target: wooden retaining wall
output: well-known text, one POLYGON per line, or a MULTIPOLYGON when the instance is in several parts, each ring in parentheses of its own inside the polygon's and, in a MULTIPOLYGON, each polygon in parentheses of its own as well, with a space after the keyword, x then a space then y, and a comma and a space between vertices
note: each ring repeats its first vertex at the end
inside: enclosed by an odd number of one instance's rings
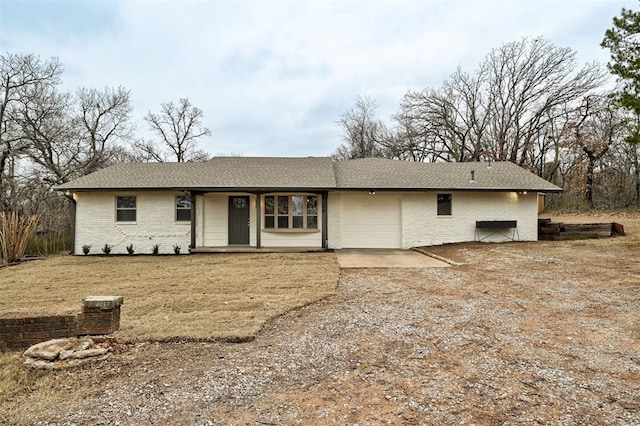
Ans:
POLYGON ((579 223, 573 224, 561 223, 555 223, 550 219, 539 219, 538 224, 538 240, 553 240, 558 241, 567 240, 590 239, 605 238, 619 235, 624 236, 624 229, 623 225, 614 222, 610 223, 579 223))

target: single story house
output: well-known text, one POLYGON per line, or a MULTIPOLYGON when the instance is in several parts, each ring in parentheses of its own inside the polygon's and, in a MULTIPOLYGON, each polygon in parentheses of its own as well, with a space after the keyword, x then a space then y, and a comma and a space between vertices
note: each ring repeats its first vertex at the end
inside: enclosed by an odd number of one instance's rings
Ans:
POLYGON ((439 163, 421 163, 372 158, 336 162, 328 157, 285 158, 215 157, 211 161, 199 163, 129 163, 117 164, 59 186, 75 203, 74 254, 82 254, 82 245, 91 245, 95 254, 105 243, 112 246, 112 253, 126 253, 126 245, 133 244, 137 253, 149 253, 152 246, 158 244, 161 253, 172 253, 174 245, 182 246, 183 252, 239 246, 262 248, 284 247, 327 248, 400 248, 477 240, 492 241, 537 239, 537 197, 539 192, 559 192, 560 188, 509 162, 439 163))

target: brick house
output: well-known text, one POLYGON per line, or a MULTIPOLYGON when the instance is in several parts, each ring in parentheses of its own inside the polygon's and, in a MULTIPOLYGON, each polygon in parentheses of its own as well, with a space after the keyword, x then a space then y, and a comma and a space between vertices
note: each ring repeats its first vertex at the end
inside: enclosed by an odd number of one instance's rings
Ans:
POLYGON ((151 245, 158 244, 162 253, 171 253, 175 244, 194 251, 215 248, 242 247, 268 248, 273 247, 338 248, 400 248, 475 240, 500 241, 507 239, 537 240, 538 193, 559 192, 560 188, 509 162, 476 163, 420 163, 374 158, 336 162, 328 157, 285 158, 271 157, 216 157, 210 161, 201 163, 125 163, 112 166, 57 187, 75 201, 74 254, 81 254, 85 244, 98 248, 107 243, 113 246, 113 253, 126 253, 126 245, 133 244, 140 253, 149 251, 151 245))

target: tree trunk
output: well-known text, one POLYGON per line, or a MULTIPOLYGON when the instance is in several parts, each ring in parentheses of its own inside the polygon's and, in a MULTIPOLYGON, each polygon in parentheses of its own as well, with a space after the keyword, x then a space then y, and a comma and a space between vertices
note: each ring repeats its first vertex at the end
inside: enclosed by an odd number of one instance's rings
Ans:
POLYGON ((634 200, 636 207, 640 208, 640 159, 638 153, 638 147, 634 147, 633 153, 633 157, 635 172, 635 191, 634 200))
POLYGON ((589 155, 588 166, 587 164, 586 183, 585 198, 589 209, 593 209, 594 205, 593 204, 593 188, 594 178, 595 158, 589 155))

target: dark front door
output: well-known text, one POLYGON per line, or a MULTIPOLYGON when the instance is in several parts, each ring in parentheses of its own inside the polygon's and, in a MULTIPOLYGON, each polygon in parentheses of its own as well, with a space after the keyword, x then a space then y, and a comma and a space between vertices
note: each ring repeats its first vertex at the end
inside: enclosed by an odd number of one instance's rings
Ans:
POLYGON ((229 244, 249 244, 249 196, 229 196, 229 244))

